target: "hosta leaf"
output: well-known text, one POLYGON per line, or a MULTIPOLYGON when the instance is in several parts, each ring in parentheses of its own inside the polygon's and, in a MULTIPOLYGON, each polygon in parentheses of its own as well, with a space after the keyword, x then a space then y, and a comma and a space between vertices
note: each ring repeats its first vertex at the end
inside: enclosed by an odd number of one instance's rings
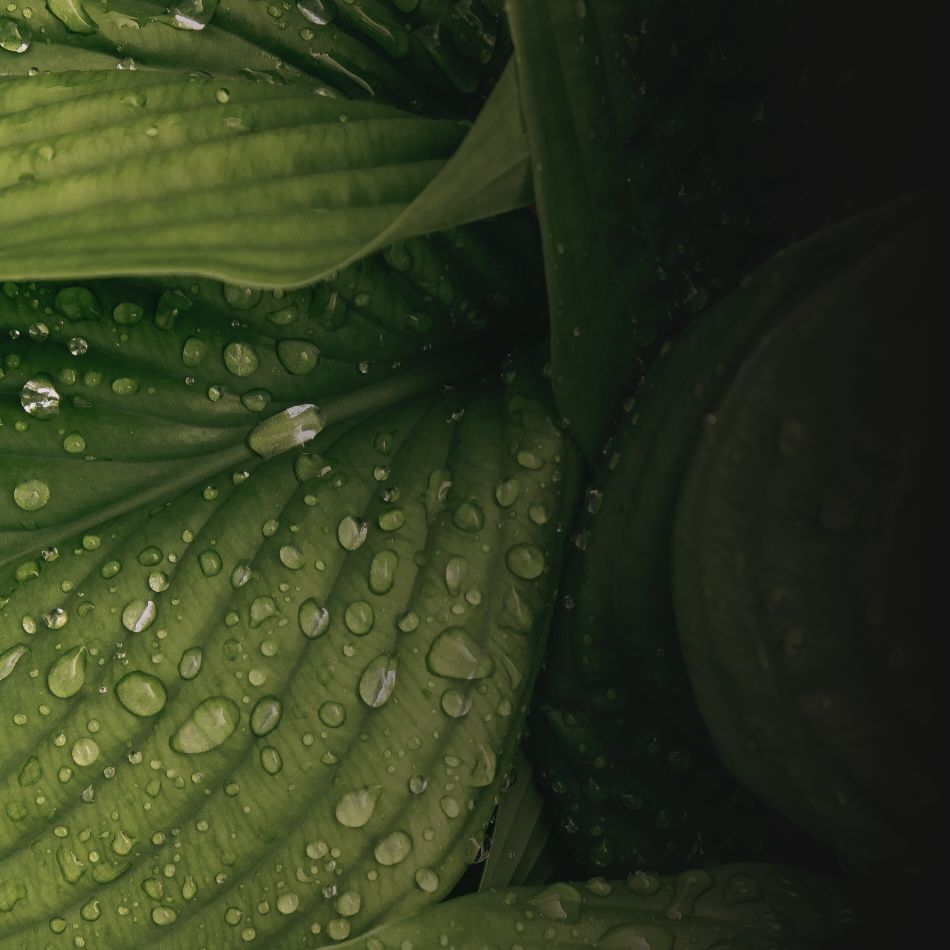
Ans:
MULTIPOLYGON (((307 283, 325 275, 344 262, 367 252, 367 246, 392 224, 432 180, 464 136, 464 128, 456 122, 422 119, 374 104, 349 103, 313 95, 312 90, 236 80, 223 87, 219 81, 148 74, 93 72, 5 80, 0 85, 0 170, 0 275, 5 279, 194 274, 269 286, 307 283)), ((528 195, 505 180, 500 194, 479 187, 474 197, 462 189, 460 215, 432 201, 404 227, 387 231, 388 243, 522 205, 528 195)), ((512 95, 492 100, 515 110, 517 103, 512 95)), ((477 166, 485 144, 471 158, 477 166)), ((509 141, 502 121, 502 142, 509 141)))
POLYGON ((552 379, 561 412, 569 419, 591 462, 616 423, 620 404, 655 353, 654 341, 662 341, 691 315, 712 304, 771 254, 824 225, 918 186, 927 96, 921 69, 925 16, 911 15, 894 28, 881 19, 861 17, 859 4, 786 3, 781 0, 558 0, 512 0, 510 14, 545 250, 552 320, 552 379), (884 45, 894 58, 893 78, 885 77, 876 60, 884 45), (822 31, 814 31, 815 17, 823 17, 822 31))
MULTIPOLYGON (((514 307, 529 316, 535 289, 514 271, 505 249, 510 239, 530 255, 530 234, 509 220, 502 229, 480 227, 403 242, 342 272, 323 284, 294 291, 268 292, 204 281, 144 285, 112 280, 81 284, 4 284, 0 296, 0 325, 11 337, 0 356, 0 472, 6 483, 44 482, 51 496, 41 508, 24 498, 24 509, 9 490, 0 493, 0 566, 144 500, 160 501, 247 453, 243 439, 260 420, 290 406, 318 402, 330 418, 335 413, 327 399, 358 412, 357 390, 400 374, 430 351, 435 355, 467 340, 469 364, 495 333, 514 307)), ((443 366, 422 387, 447 379, 443 366)), ((530 315, 523 329, 532 332, 530 315)))
POLYGON ((511 51, 499 4, 490 0, 460 8, 448 0, 413 2, 308 0, 280 5, 238 0, 53 0, 33 7, 28 17, 13 9, 0 15, 11 40, 0 47, 0 75, 30 75, 50 71, 144 68, 202 72, 220 77, 253 76, 276 84, 321 82, 325 94, 375 99, 419 112, 474 116, 511 51), (21 40, 13 43, 14 30, 21 40), (175 27, 176 13, 182 28, 175 27))
POLYGON ((549 801, 558 816, 563 842, 584 869, 614 873, 637 866, 672 870, 686 863, 739 859, 802 860, 815 845, 756 802, 726 773, 695 703, 687 669, 679 650, 670 565, 674 517, 688 467, 706 428, 715 424, 717 405, 742 362, 778 316, 842 267, 858 258, 911 216, 915 202, 901 201, 828 228, 773 257, 728 298, 701 314, 660 354, 633 397, 586 494, 562 584, 563 595, 553 620, 549 660, 535 696, 527 747, 549 801))
POLYGON ((705 870, 688 870, 674 876, 658 877, 639 872, 623 882, 594 878, 587 882, 481 892, 441 904, 413 917, 380 927, 370 935, 346 942, 340 946, 372 950, 441 947, 462 950, 515 946, 535 950, 551 947, 592 947, 601 950, 672 950, 686 945, 693 950, 759 950, 845 950, 869 945, 855 924, 854 903, 837 881, 790 868, 770 865, 736 864, 705 870))
MULTIPOLYGON (((474 852, 507 768, 542 646, 545 618, 557 572, 561 519, 571 507, 575 465, 570 449, 552 423, 543 382, 513 367, 502 384, 462 384, 447 393, 399 397, 403 372, 354 395, 335 418, 327 400, 327 428, 307 445, 265 460, 237 441, 203 455, 208 471, 162 504, 129 479, 121 514, 68 537, 22 566, 0 609, 0 694, 8 730, 0 755, 0 949, 82 938, 106 946, 317 946, 365 931, 395 911, 406 914, 448 892, 474 852)), ((125 464, 123 446, 153 462, 186 451, 188 425, 176 442, 153 416, 166 397, 155 391, 152 413, 136 412, 134 438, 112 440, 115 456, 96 481, 108 485, 109 466, 125 464)), ((38 454, 18 470, 60 473, 38 454)), ((89 442, 114 411, 105 407, 87 427, 89 442)), ((70 489, 51 477, 49 509, 70 489)), ((0 474, 5 500, 20 477, 0 474)), ((73 482, 97 462, 76 461, 73 482)))

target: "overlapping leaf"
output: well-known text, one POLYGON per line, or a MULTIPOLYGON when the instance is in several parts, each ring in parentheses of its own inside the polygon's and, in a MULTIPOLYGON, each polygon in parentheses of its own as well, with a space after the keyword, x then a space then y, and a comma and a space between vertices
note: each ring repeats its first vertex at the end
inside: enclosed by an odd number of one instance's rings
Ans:
POLYGON ((412 918, 379 928, 368 938, 346 942, 341 946, 390 950, 408 947, 451 947, 457 950, 479 950, 486 946, 515 946, 539 950, 549 947, 592 947, 601 950, 672 950, 684 945, 696 950, 769 947, 773 950, 844 950, 868 945, 855 923, 853 899, 834 880, 775 865, 735 864, 709 870, 688 870, 674 876, 660 877, 640 873, 623 882, 594 878, 584 884, 557 883, 549 886, 488 891, 444 903, 412 918))

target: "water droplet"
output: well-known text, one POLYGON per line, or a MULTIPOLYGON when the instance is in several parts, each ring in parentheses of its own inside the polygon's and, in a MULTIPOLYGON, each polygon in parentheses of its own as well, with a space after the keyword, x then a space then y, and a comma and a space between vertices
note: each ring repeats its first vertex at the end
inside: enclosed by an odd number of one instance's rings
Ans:
POLYGON ((361 828, 369 821, 373 814, 378 800, 382 792, 382 784, 373 784, 345 793, 336 805, 335 814, 338 822, 348 828, 361 828))
POLYGON ((621 923, 608 928, 596 942, 597 950, 673 950, 675 942, 674 935, 664 929, 645 923, 621 923))
POLYGON ((87 447, 86 439, 78 432, 71 432, 64 437, 62 445, 64 450, 70 454, 79 454, 85 451, 87 447))
MULTIPOLYGON (((172 5, 169 11, 176 27, 183 30, 196 31, 203 30, 212 19, 217 9, 219 0, 177 0, 172 5)), ((229 294, 233 294, 236 300, 246 300, 248 295, 252 296, 255 292, 259 301, 261 291, 254 291, 250 288, 242 288, 226 285, 224 291, 225 297, 230 305, 238 309, 246 309, 233 302, 229 294)))
POLYGON ((226 367, 234 376, 245 377, 252 375, 259 367, 259 359, 253 347, 247 343, 235 341, 228 344, 224 350, 223 356, 226 367))
POLYGON ((47 686, 53 695, 63 699, 69 698, 79 692, 85 682, 85 646, 79 646, 68 651, 56 660, 48 672, 47 679, 47 686))
POLYGON ((113 319, 117 324, 127 326, 137 324, 142 318, 144 314, 143 308, 133 302, 121 302, 113 309, 113 319))
POLYGON ((29 652, 29 647, 24 644, 17 644, 0 653, 0 681, 2 681, 11 675, 20 659, 29 652))
POLYGON ((481 530, 484 525, 484 513, 480 506, 474 502, 469 501, 465 501, 458 506, 453 517, 453 522, 456 527, 463 531, 473 533, 481 530))
POLYGON ((276 729, 281 719, 283 708, 279 698, 272 695, 267 695, 258 700, 251 714, 250 724, 252 732, 258 736, 265 736, 276 729))
POLYGON ((300 547, 294 544, 282 545, 279 551, 279 559, 284 566, 291 570, 299 570, 304 567, 305 561, 304 555, 300 547))
POLYGON ((185 367, 192 368, 197 367, 207 358, 209 350, 209 345, 204 341, 195 337, 190 337, 184 341, 182 348, 181 359, 185 367))
POLYGON ((418 887, 423 891, 427 893, 434 893, 438 888, 440 883, 438 874, 433 870, 429 868, 419 868, 415 873, 415 881, 418 887))
POLYGON ((134 600, 127 604, 122 613, 121 618, 122 623, 126 630, 133 633, 139 633, 150 627, 156 618, 157 610, 155 603, 150 600, 134 600))
POLYGON ((158 926, 167 926, 173 924, 177 918, 177 912, 170 907, 162 905, 153 908, 151 912, 151 920, 158 926))
POLYGON ((397 658, 393 656, 381 655, 370 662, 362 674, 358 688, 359 694, 363 702, 371 708, 379 708, 389 700, 395 686, 396 676, 397 658))
POLYGON ((446 629, 435 638, 428 652, 426 659, 427 666, 435 674, 446 677, 466 680, 481 679, 491 675, 494 669, 494 661, 461 627, 452 627, 446 629))
POLYGON ((348 630, 353 634, 362 636, 370 632, 374 625, 375 615, 372 607, 367 601, 355 601, 347 606, 344 613, 344 622, 348 630))
POLYGON ((313 639, 322 635, 328 628, 330 620, 329 611, 314 598, 309 598, 302 603, 298 611, 298 620, 301 631, 307 637, 313 639))
POLYGON ((394 550, 384 550, 375 555, 370 567, 368 583, 370 589, 373 593, 382 595, 388 593, 393 587, 395 580, 395 573, 400 559, 394 550))
POLYGON ((269 459, 298 447, 313 439, 326 426, 325 418, 320 408, 312 404, 302 404, 291 407, 260 422, 247 437, 247 444, 254 452, 264 458, 269 459))
POLYGON ((61 289, 54 298, 54 309, 71 321, 94 320, 102 317, 102 309, 96 296, 86 287, 74 286, 61 289))
POLYGON ((488 787, 494 780, 497 769, 497 760, 494 752, 486 745, 479 743, 476 747, 476 758, 469 775, 469 783, 475 787, 488 787))
POLYGON ((46 483, 38 479, 30 478, 16 485, 13 492, 14 503, 23 511, 36 511, 42 509, 48 503, 50 496, 50 490, 46 483))
POLYGON ((230 578, 230 584, 236 590, 246 585, 253 578, 253 570, 251 566, 248 562, 239 562, 232 571, 230 578))
POLYGON ((279 340, 276 346, 276 352, 279 361, 291 375, 304 375, 313 371, 319 363, 320 357, 320 351, 317 346, 309 342, 301 340, 279 340))
POLYGON ((388 532, 396 531, 404 525, 406 521, 406 515, 402 508, 393 508, 382 512, 378 517, 377 522, 381 530, 388 532))
POLYGON ((297 4, 297 8, 303 17, 315 25, 322 26, 330 24, 336 16, 336 6, 333 0, 301 0, 297 4))
POLYGON ((252 601, 249 610, 249 624, 252 629, 258 627, 277 613, 277 605, 273 598, 267 595, 256 598, 252 601))
POLYGON ((20 54, 27 52, 30 48, 32 37, 32 31, 26 23, 2 15, 0 19, 0 49, 11 53, 20 54))
POLYGON ((60 394, 49 380, 43 377, 36 377, 26 382, 22 388, 20 398, 21 404, 25 412, 36 419, 45 420, 50 419, 58 413, 60 402, 60 394))
POLYGON ((178 667, 178 671, 181 678, 185 680, 189 680, 193 679, 199 675, 202 666, 203 658, 203 652, 201 648, 196 646, 186 649, 182 654, 178 667))
POLYGON ((97 743, 90 737, 83 737, 76 741, 73 746, 71 752, 71 758, 77 766, 84 767, 91 765, 98 759, 100 751, 97 743))
POLYGON ((266 746, 261 749, 260 757, 261 765, 265 772, 271 775, 275 775, 281 771, 283 765, 282 758, 279 752, 276 748, 270 746, 266 746))
POLYGON ((447 591, 449 595, 454 597, 459 595, 466 575, 468 570, 468 565, 465 559, 460 556, 453 556, 448 560, 445 570, 445 582, 447 591))
POLYGON ((543 459, 535 453, 529 450, 519 450, 516 455, 516 461, 521 467, 531 471, 537 471, 543 468, 545 463, 543 459))
POLYGON ((330 728, 338 728, 345 722, 346 716, 345 707, 338 702, 330 701, 326 701, 319 707, 318 714, 321 721, 330 728))
POLYGON ((413 845, 411 837, 404 831, 396 830, 377 842, 374 848, 374 856, 377 862, 384 866, 393 866, 403 861, 411 853, 413 845))
POLYGON ((509 478, 498 483, 495 490, 495 497, 498 504, 504 508, 508 508, 516 502, 520 492, 520 485, 517 480, 513 478, 509 478))
POLYGON ((543 554, 536 546, 528 544, 516 544, 509 549, 506 555, 506 563, 511 573, 520 578, 527 580, 533 580, 540 576, 544 569, 545 563, 543 554))
POLYGON ((222 569, 223 564, 220 556, 215 550, 207 549, 198 555, 199 566, 203 574, 207 577, 212 577, 218 575, 222 569))
POLYGON ((38 783, 42 776, 42 766, 39 760, 36 756, 31 755, 21 769, 17 778, 18 784, 22 787, 28 787, 38 783))
POLYGON ((471 698, 466 694, 454 689, 449 689, 442 694, 441 701, 441 706, 444 712, 449 716, 453 718, 461 718, 465 716, 471 707, 471 698))
POLYGON ((353 516, 346 516, 339 523, 337 530, 338 541, 343 548, 349 551, 355 551, 366 541, 368 530, 367 523, 359 520, 353 516))
POLYGON ((397 626, 400 631, 404 633, 410 633, 418 629, 421 619, 418 614, 413 611, 408 611, 399 618, 397 622, 397 626))
POLYGON ((131 713, 140 717, 148 717, 156 715, 165 707, 167 696, 165 686, 158 677, 139 671, 132 671, 124 676, 116 685, 115 693, 120 703, 131 713))
POLYGON ((170 739, 170 746, 174 751, 187 754, 194 754, 206 752, 216 748, 226 741, 234 732, 240 720, 240 711, 236 703, 224 696, 213 696, 204 700, 198 705, 170 739))
POLYGON ((51 13, 59 19, 70 32, 78 34, 91 34, 96 32, 97 27, 88 17, 82 7, 79 0, 47 0, 47 5, 51 13))

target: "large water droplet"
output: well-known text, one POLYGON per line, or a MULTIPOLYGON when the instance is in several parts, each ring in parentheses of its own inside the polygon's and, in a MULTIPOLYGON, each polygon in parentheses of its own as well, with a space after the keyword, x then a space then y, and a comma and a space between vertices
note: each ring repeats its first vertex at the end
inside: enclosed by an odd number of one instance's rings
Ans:
POLYGON ((48 503, 50 496, 50 490, 46 483, 38 479, 30 478, 16 485, 13 491, 14 502, 23 511, 36 511, 42 509, 48 503))
POLYGON ((396 830, 377 842, 374 849, 374 857, 379 864, 386 866, 393 866, 403 861, 412 851, 413 843, 411 837, 404 831, 396 830))
POLYGON ((24 22, 4 16, 0 18, 0 49, 17 54, 22 54, 29 50, 32 38, 32 32, 29 26, 24 22))
POLYGON ((268 459, 302 445, 311 440, 325 427, 325 418, 320 408, 312 404, 302 404, 291 407, 260 422, 247 437, 247 444, 252 450, 263 458, 268 459))
POLYGON ((336 806, 335 813, 337 820, 347 828, 361 828, 369 821, 373 814, 378 800, 382 792, 382 784, 370 785, 348 792, 342 796, 336 806))
POLYGON ((510 572, 521 579, 532 580, 540 576, 544 569, 545 563, 543 554, 536 546, 528 544, 516 544, 509 549, 506 555, 506 563, 510 572))
POLYGON ((462 531, 473 533, 480 531, 484 525, 484 513, 481 507, 477 503, 469 501, 464 501, 457 507, 453 517, 453 524, 462 531))
POLYGON ((276 352, 279 361, 290 374, 297 375, 304 375, 313 371, 319 363, 320 357, 320 349, 312 343, 302 340, 279 340, 276 346, 276 352))
POLYGON ((21 658, 29 652, 29 647, 24 644, 17 644, 0 653, 0 681, 4 680, 12 674, 21 658))
POLYGON ((150 600, 134 600, 127 604, 122 613, 121 618, 122 623, 126 630, 133 633, 139 633, 150 627, 156 618, 157 610, 155 603, 150 600))
MULTIPOLYGON (((177 0, 172 5, 169 11, 172 16, 175 26, 182 30, 197 31, 203 30, 212 19, 218 7, 219 0, 177 0)), ((251 288, 238 288, 227 285, 224 290, 225 296, 231 306, 241 309, 229 297, 229 291, 249 291, 251 288)), ((257 299, 260 300, 260 291, 251 291, 257 294, 257 299)))
POLYGON ((54 299, 54 309, 71 321, 96 320, 102 316, 102 310, 98 299, 88 288, 79 286, 65 287, 58 291, 54 299))
POLYGON ((223 356, 226 367, 234 376, 245 377, 252 375, 259 367, 259 359, 253 347, 247 343, 235 341, 228 344, 224 350, 223 356))
POLYGON ((258 736, 265 736, 277 728, 281 719, 283 707, 279 697, 269 695, 260 698, 253 709, 250 720, 251 730, 258 736))
POLYGON ((439 876, 435 871, 430 868, 419 868, 415 873, 415 881, 418 887, 423 891, 427 893, 433 893, 438 889, 440 881, 439 876))
POLYGON ((340 545, 348 551, 355 551, 366 541, 368 530, 367 523, 359 520, 353 516, 346 516, 338 523, 337 535, 340 545))
POLYGON ((71 750, 71 758, 77 766, 84 767, 91 765, 98 759, 100 752, 98 744, 90 737, 83 737, 76 741, 71 750))
POLYGON ((48 672, 47 679, 47 684, 51 693, 60 698, 66 699, 78 693, 85 681, 85 646, 79 646, 68 651, 56 660, 48 672))
POLYGON ((442 694, 441 701, 441 706, 444 712, 449 716, 453 718, 461 718, 465 716, 471 707, 471 698, 466 694, 454 689, 449 689, 442 694))
POLYGON ((240 720, 240 710, 236 703, 224 696, 212 696, 202 701, 182 724, 170 740, 170 746, 174 751, 187 754, 194 754, 206 752, 216 748, 226 741, 234 732, 240 720))
POLYGON ((330 620, 329 611, 314 598, 309 598, 301 604, 298 613, 298 620, 301 631, 307 637, 312 639, 321 636, 328 628, 330 620))
POLYGON ((371 564, 368 581, 369 588, 373 593, 382 595, 387 593, 392 589, 395 579, 395 573, 399 562, 399 558, 396 552, 391 550, 385 550, 377 553, 371 564))
POLYGON ((60 401, 60 395, 52 383, 44 377, 36 377, 26 382, 22 388, 20 396, 21 405, 26 413, 37 419, 44 420, 49 419, 56 415, 59 409, 60 401))
POLYGON ((435 674, 446 677, 466 680, 481 679, 491 675, 494 669, 494 661, 461 627, 452 627, 446 629, 435 638, 426 657, 426 662, 430 670, 435 674))
POLYGON ((394 689, 396 678, 397 657, 381 654, 369 663, 361 677, 358 689, 360 697, 366 705, 372 708, 379 708, 388 701, 394 689))
POLYGON ((115 692, 120 703, 131 713, 140 717, 148 717, 156 715, 165 707, 167 696, 165 686, 159 678, 153 675, 139 671, 132 671, 124 676, 116 685, 115 692))
POLYGON ((301 0, 297 4, 297 8, 302 15, 313 24, 320 26, 325 26, 332 22, 336 15, 336 6, 333 0, 301 0))

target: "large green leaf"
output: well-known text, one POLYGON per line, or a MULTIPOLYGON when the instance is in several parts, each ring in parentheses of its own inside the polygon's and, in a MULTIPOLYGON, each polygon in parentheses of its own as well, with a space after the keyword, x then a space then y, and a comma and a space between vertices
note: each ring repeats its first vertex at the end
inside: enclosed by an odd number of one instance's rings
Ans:
POLYGON ((854 903, 837 881, 775 865, 735 864, 708 870, 691 870, 662 878, 640 872, 624 882, 595 878, 585 883, 488 891, 443 903, 411 918, 386 925, 361 939, 344 942, 341 946, 371 950, 448 948, 464 950, 514 946, 534 950, 552 947, 592 947, 601 950, 727 950, 843 950, 870 946, 855 924, 854 903))
POLYGON ((901 878, 929 881, 938 860, 931 839, 942 801, 936 763, 930 751, 937 744, 940 685, 928 599, 933 582, 927 555, 937 491, 936 461, 938 392, 936 219, 929 196, 921 196, 918 215, 785 308, 730 382, 695 453, 679 503, 673 546, 673 591, 681 643, 698 703, 724 761, 738 778, 801 826, 836 847, 884 900, 879 878, 886 867, 889 891, 900 887, 901 878))
POLYGON ((875 246, 914 215, 915 202, 901 201, 826 229, 774 256, 722 302, 701 314, 661 352, 632 398, 588 490, 562 581, 563 594, 553 620, 549 660, 535 696, 527 746, 549 800, 560 820, 561 839, 582 868, 611 875, 639 865, 673 871, 688 861, 815 859, 816 845, 753 799, 723 768, 696 705, 678 642, 670 566, 674 517, 689 464, 705 430, 714 424, 718 403, 745 358, 774 321, 828 278, 875 246))
POLYGON ((914 188, 920 179, 921 129, 926 127, 922 40, 926 19, 922 11, 895 24, 863 16, 861 5, 763 0, 512 0, 510 14, 545 250, 552 323, 552 379, 560 410, 570 420, 591 462, 617 422, 619 406, 655 352, 650 343, 666 338, 692 314, 713 303, 772 253, 827 223, 914 188), (895 66, 885 77, 877 57, 886 46, 895 66))
POLYGON ((17 580, 0 608, 0 700, 11 718, 0 766, 0 948, 83 938, 107 946, 221 946, 254 937, 270 946, 318 945, 373 926, 398 907, 403 914, 448 892, 478 843, 511 755, 543 642, 547 607, 557 575, 561 517, 572 504, 574 460, 551 420, 542 383, 524 369, 509 368, 505 384, 463 384, 457 367, 435 361, 423 370, 402 370, 375 386, 322 403, 326 429, 300 448, 299 421, 318 429, 311 414, 269 416, 249 432, 247 424, 189 425, 189 385, 144 360, 138 365, 139 398, 133 411, 117 409, 108 380, 88 396, 95 406, 80 424, 83 397, 63 400, 55 417, 43 420, 4 400, 2 498, 15 541, 33 519, 45 534, 43 555, 18 561, 17 580), (87 450, 68 464, 61 442, 76 425, 87 450), (450 392, 401 397, 448 377, 458 384, 450 392), (66 530, 91 510, 101 516, 79 533, 66 530))
MULTIPOLYGON (((171 274, 192 274, 264 285, 297 285, 318 279, 347 261, 393 241, 505 211, 525 203, 531 195, 523 175, 507 176, 483 172, 483 155, 511 144, 510 124, 498 111, 518 113, 511 79, 490 102, 475 141, 452 166, 451 175, 464 181, 447 207, 445 189, 422 201, 395 228, 391 226, 432 180, 461 140, 465 129, 456 122, 422 119, 374 104, 350 103, 319 96, 303 86, 280 87, 258 82, 171 77, 161 73, 90 72, 0 81, 0 212, 4 226, 0 244, 0 277, 12 279, 171 274)), ((516 167, 526 165, 526 154, 514 159, 516 167)))

